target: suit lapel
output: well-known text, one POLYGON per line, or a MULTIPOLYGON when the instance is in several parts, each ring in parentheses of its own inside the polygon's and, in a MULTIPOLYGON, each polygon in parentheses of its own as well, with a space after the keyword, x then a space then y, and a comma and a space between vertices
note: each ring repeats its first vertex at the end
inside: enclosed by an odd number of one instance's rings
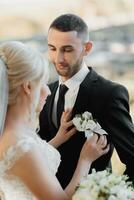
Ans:
POLYGON ((84 112, 86 107, 87 107, 89 111, 90 109, 90 97, 92 94, 92 89, 94 86, 94 84, 93 83, 97 81, 98 77, 97 73, 90 67, 89 68, 90 71, 87 75, 84 80, 80 85, 79 91, 77 96, 73 111, 73 115, 75 115, 75 114, 84 112))

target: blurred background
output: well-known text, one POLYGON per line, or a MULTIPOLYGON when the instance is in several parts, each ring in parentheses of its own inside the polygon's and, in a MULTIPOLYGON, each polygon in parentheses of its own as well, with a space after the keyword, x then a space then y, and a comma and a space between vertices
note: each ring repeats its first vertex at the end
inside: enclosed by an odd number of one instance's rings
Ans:
MULTIPOLYGON (((53 66, 50 62, 47 53, 47 45, 46 41, 48 28, 53 19, 62 14, 69 13, 73 13, 82 17, 88 25, 90 33, 90 40, 93 41, 93 51, 84 59, 89 66, 93 66, 100 74, 109 79, 120 83, 126 86, 129 92, 130 100, 130 113, 134 122, 134 4, 133 0, 98 0, 49 0, 0 0, 0 43, 7 40, 18 40, 28 44, 36 48, 44 54, 48 59, 50 70, 50 82, 54 81, 57 77, 56 73, 53 66)), ((120 173, 124 170, 124 166, 119 162, 119 158, 115 152, 112 161, 114 170, 120 173)))

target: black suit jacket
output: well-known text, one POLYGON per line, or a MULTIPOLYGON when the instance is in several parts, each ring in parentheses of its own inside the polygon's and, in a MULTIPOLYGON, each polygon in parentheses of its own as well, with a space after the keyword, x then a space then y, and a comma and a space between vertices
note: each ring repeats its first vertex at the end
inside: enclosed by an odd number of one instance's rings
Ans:
MULTIPOLYGON (((113 144, 116 149, 122 162, 126 165, 126 172, 134 182, 134 170, 134 166, 132 166, 134 162, 134 126, 132 122, 131 118, 129 114, 129 100, 128 93, 125 87, 121 85, 108 80, 99 75, 91 68, 89 72, 80 86, 77 98, 74 106, 73 113, 74 118, 75 114, 82 113, 85 111, 91 112, 94 118, 99 122, 103 129, 108 132, 108 139, 111 145, 110 150, 107 154, 98 159, 92 164, 92 168, 94 168, 97 170, 104 170, 109 164, 113 148, 113 144)), ((62 161, 58 171, 57 176, 62 186, 65 187, 69 182, 75 170, 81 149, 85 140, 84 134, 80 133, 74 135, 71 139, 62 145, 58 149, 60 153, 62 161)), ((48 98, 46 104, 43 109, 40 115, 40 131, 39 133, 42 138, 48 141, 55 136, 57 132, 57 128, 53 124, 51 115, 54 97, 58 86, 58 82, 50 84, 50 88, 52 93, 48 98)))

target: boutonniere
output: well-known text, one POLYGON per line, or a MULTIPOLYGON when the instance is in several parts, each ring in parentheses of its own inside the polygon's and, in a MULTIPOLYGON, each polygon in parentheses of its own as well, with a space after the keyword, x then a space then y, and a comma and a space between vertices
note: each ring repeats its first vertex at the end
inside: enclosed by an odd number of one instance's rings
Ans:
POLYGON ((93 119, 92 113, 91 113, 87 111, 81 114, 76 114, 72 121, 73 121, 73 123, 77 130, 81 132, 85 132, 85 137, 89 138, 90 137, 94 134, 92 133, 96 133, 100 135, 105 135, 103 134, 107 135, 107 132, 101 128, 100 124, 96 121, 98 120, 93 119))

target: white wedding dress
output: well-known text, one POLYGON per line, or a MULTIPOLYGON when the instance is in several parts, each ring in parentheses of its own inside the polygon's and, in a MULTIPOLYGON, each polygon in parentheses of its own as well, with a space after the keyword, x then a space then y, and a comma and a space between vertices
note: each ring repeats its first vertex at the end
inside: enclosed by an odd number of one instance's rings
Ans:
POLYGON ((28 130, 26 135, 24 135, 21 139, 19 138, 16 144, 16 145, 9 147, 7 151, 4 155, 2 160, 0 160, 0 200, 37 200, 37 199, 28 189, 24 184, 18 177, 9 175, 6 173, 15 163, 22 155, 32 149, 35 144, 40 150, 42 154, 46 157, 48 165, 53 174, 56 174, 58 167, 60 163, 60 155, 58 151, 53 147, 39 137, 34 131, 30 130, 28 130))

